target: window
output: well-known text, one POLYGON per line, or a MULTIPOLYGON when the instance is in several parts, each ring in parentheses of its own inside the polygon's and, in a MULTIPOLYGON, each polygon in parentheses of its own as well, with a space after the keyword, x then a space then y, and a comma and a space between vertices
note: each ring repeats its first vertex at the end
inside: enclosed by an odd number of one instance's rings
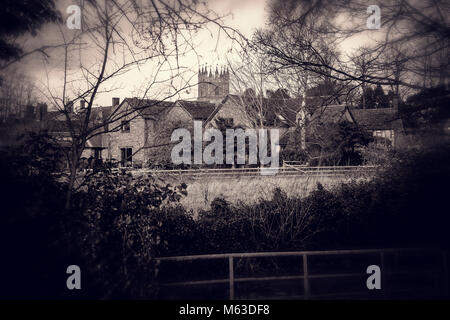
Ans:
POLYGON ((217 86, 216 86, 215 90, 215 94, 217 97, 220 93, 220 89, 219 91, 220 88, 217 86))
POLYGON ((101 153, 102 149, 100 148, 95 148, 94 151, 94 159, 100 159, 102 158, 102 154, 101 153))
POLYGON ((376 130, 373 132, 373 136, 387 139, 392 140, 393 140, 393 136, 394 134, 393 130, 376 130))
POLYGON ((394 142, 394 131, 392 130, 374 130, 373 133, 373 135, 375 139, 375 143, 379 145, 392 146, 394 142))
POLYGON ((234 121, 234 119, 232 118, 224 118, 224 125, 228 128, 229 128, 233 127, 234 121))
POLYGON ((121 122, 121 131, 124 132, 130 132, 130 122, 126 120, 125 120, 121 122))
POLYGON ((121 148, 121 166, 124 167, 131 167, 132 165, 132 148, 121 148))

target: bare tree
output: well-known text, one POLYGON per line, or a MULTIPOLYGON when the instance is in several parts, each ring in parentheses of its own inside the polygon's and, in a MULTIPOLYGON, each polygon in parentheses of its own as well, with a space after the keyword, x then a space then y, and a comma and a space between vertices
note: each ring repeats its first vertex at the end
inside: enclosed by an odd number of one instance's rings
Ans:
POLYGON ((235 56, 233 61, 228 60, 228 66, 232 78, 230 83, 232 90, 238 94, 237 101, 233 101, 238 104, 250 126, 254 128, 264 128, 269 111, 264 97, 265 88, 271 88, 269 81, 270 74, 265 71, 264 57, 247 47, 235 56))
MULTIPOLYGON (((398 73, 384 73, 379 70, 370 74, 361 74, 350 61, 340 60, 339 64, 331 65, 320 59, 310 60, 296 53, 300 49, 313 52, 318 50, 318 45, 312 41, 308 43, 295 41, 297 34, 312 32, 320 38, 327 38, 327 44, 338 44, 357 35, 374 32, 366 27, 368 5, 366 1, 353 0, 331 1, 316 0, 314 1, 273 1, 270 12, 271 18, 271 29, 257 33, 257 41, 263 51, 272 57, 273 63, 280 68, 297 68, 310 71, 340 81, 347 82, 354 81, 377 85, 404 86, 416 89, 421 89, 432 84, 421 81, 425 72, 428 78, 440 79, 441 82, 447 82, 448 58, 444 53, 448 52, 449 42, 449 33, 448 15, 444 14, 449 10, 449 2, 436 0, 418 1, 411 0, 379 1, 379 6, 381 10, 382 28, 379 33, 382 39, 374 39, 366 49, 366 55, 370 50, 373 58, 381 59, 382 52, 401 46, 404 55, 401 59, 402 64, 409 74, 406 78, 398 77, 398 73), (420 68, 421 62, 427 56, 426 68, 420 68), (312 20, 316 23, 307 23, 312 20)), ((396 58, 391 56, 394 60, 386 61, 385 65, 393 64, 396 58)))
POLYGON ((366 98, 367 84, 366 79, 371 78, 369 77, 375 73, 377 69, 375 68, 376 58, 370 50, 362 46, 353 56, 351 60, 352 60, 355 73, 361 80, 355 81, 361 86, 362 90, 361 99, 362 97, 362 108, 366 110, 367 106, 366 98))
MULTIPOLYGON (((381 12, 381 30, 370 30, 367 25, 368 13, 368 2, 356 0, 329 1, 325 0, 302 1, 286 0, 288 1, 271 0, 269 12, 269 26, 256 32, 254 40, 255 45, 261 53, 266 55, 272 69, 277 72, 299 73, 304 80, 310 79, 311 74, 335 83, 345 96, 338 99, 341 103, 345 101, 351 105, 355 98, 359 100, 357 92, 362 90, 362 99, 365 99, 364 93, 369 86, 388 87, 392 89, 394 95, 404 96, 412 91, 432 87, 440 83, 448 85, 448 54, 450 30, 448 20, 449 3, 445 1, 433 0, 420 1, 410 0, 378 1, 381 12), (341 55, 336 52, 342 44, 357 43, 361 41, 358 49, 351 54, 341 55), (326 51, 331 48, 335 53, 332 60, 324 59, 326 51)), ((367 103, 363 100, 363 106, 367 108, 367 103)))
POLYGON ((71 144, 67 152, 69 171, 66 209, 70 207, 72 193, 75 186, 80 158, 88 140, 97 135, 107 132, 120 130, 121 118, 129 121, 138 116, 138 111, 168 100, 192 85, 187 81, 174 89, 171 94, 162 95, 156 90, 163 85, 171 86, 173 79, 183 76, 186 72, 179 64, 179 56, 194 49, 191 34, 211 23, 220 26, 220 19, 203 4, 190 0, 168 3, 164 1, 98 1, 85 2, 83 8, 83 27, 79 32, 68 31, 60 27, 60 35, 63 40, 62 61, 57 68, 60 72, 62 84, 59 88, 53 88, 48 75, 45 93, 47 97, 64 116, 66 125, 71 137, 71 144), (92 119, 93 107, 99 94, 111 92, 116 89, 113 80, 134 68, 139 68, 145 63, 150 63, 152 67, 152 74, 147 84, 142 86, 140 99, 130 108, 114 107, 107 118, 101 123, 94 123, 92 119), (84 101, 84 108, 74 112, 73 107, 76 101, 84 101), (150 105, 147 99, 155 96, 159 97, 150 105))
POLYGON ((0 113, 1 121, 5 122, 7 118, 12 115, 17 115, 18 117, 22 117, 24 113, 24 107, 35 102, 34 100, 36 92, 35 86, 30 78, 16 69, 9 70, 7 77, 4 74, 2 78, 3 80, 0 89, 0 113))

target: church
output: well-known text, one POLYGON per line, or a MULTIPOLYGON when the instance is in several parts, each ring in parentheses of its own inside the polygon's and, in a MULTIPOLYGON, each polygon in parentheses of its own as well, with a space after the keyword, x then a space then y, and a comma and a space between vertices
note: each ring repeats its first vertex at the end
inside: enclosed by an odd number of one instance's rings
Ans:
MULTIPOLYGON (((118 97, 112 98, 111 106, 93 108, 91 122, 105 125, 101 130, 107 131, 88 140, 82 156, 87 159, 91 157, 105 161, 118 161, 122 167, 147 167, 159 162, 170 161, 167 157, 169 151, 171 132, 177 128, 190 128, 195 120, 202 122, 203 128, 218 127, 218 123, 224 124, 228 127, 278 129, 281 149, 299 137, 293 137, 299 132, 294 129, 304 126, 304 118, 305 114, 302 110, 302 99, 285 97, 265 97, 254 94, 230 94, 230 73, 228 68, 216 66, 215 71, 212 67, 201 66, 198 71, 197 99, 172 101, 132 98, 126 98, 121 101, 118 97), (118 117, 125 113, 125 117, 118 117)), ((310 122, 320 114, 320 119, 335 122, 344 120, 361 124, 375 136, 382 136, 390 139, 395 146, 402 130, 401 120, 397 116, 397 108, 389 108, 366 110, 355 110, 341 104, 321 106, 318 97, 308 97, 304 105, 313 112, 305 112, 310 122)), ((307 128, 301 132, 307 137, 307 128)))
POLYGON ((210 67, 209 69, 205 66, 201 66, 198 72, 198 101, 220 102, 229 94, 230 86, 230 74, 228 68, 224 67, 219 68, 217 65, 214 73, 210 67))
POLYGON ((118 160, 122 166, 134 166, 138 167, 150 165, 155 155, 167 154, 167 150, 162 151, 164 146, 158 147, 162 141, 166 142, 173 130, 178 127, 192 125, 194 120, 201 121, 204 128, 215 126, 216 120, 221 119, 227 121, 230 126, 253 127, 252 122, 245 110, 239 106, 242 102, 238 95, 230 95, 230 74, 228 69, 224 67, 216 67, 215 71, 211 68, 201 67, 198 72, 197 100, 179 100, 174 102, 145 99, 127 98, 119 103, 118 98, 114 98, 112 107, 101 107, 105 113, 111 113, 114 109, 128 115, 119 121, 110 123, 108 133, 103 135, 102 140, 95 146, 87 144, 89 148, 99 150, 94 154, 104 160, 118 160))

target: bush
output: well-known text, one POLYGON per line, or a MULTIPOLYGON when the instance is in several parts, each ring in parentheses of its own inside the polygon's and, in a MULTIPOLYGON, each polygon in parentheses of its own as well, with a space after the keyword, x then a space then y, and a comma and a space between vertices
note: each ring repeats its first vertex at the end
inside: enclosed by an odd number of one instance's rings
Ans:
MULTIPOLYGON (((176 203, 185 192, 186 185, 174 186, 168 185, 162 186, 150 177, 143 177, 136 179, 129 173, 99 173, 91 177, 79 192, 74 195, 74 206, 72 212, 80 222, 71 237, 81 248, 87 271, 91 276, 91 291, 102 293, 106 297, 114 297, 125 298, 130 297, 151 298, 156 292, 156 288, 152 286, 155 273, 155 257, 160 256, 169 248, 176 248, 177 243, 172 243, 172 239, 167 235, 168 231, 180 231, 173 227, 169 228, 169 217, 179 216, 175 210, 166 217, 167 209, 160 208, 165 204, 176 203)), ((183 233, 175 233, 181 238, 183 233)))
POLYGON ((172 221, 183 221, 188 225, 190 220, 184 210, 162 207, 177 202, 186 191, 186 184, 177 186, 165 185, 151 179, 134 179, 130 174, 102 172, 86 175, 87 179, 74 194, 70 210, 65 209, 66 184, 56 172, 60 154, 48 135, 32 135, 18 147, 1 154, 0 160, 2 164, 1 179, 2 193, 1 237, 3 260, 1 272, 9 276, 2 283, 0 296, 8 298, 148 298, 155 295, 157 288, 153 286, 155 271, 154 257, 162 255, 168 250, 182 252, 191 248, 176 249, 179 243, 171 241, 176 235, 178 240, 182 238, 182 226, 172 221), (72 264, 79 265, 82 271, 83 290, 68 291, 66 287, 66 268, 72 264), (170 228, 169 217, 175 226, 170 228))
POLYGON ((0 156, 0 193, 2 208, 0 218, 0 238, 2 257, 0 272, 4 275, 0 289, 0 298, 41 298, 56 297, 55 293, 62 294, 60 283, 65 283, 64 276, 65 269, 57 269, 65 263, 67 256, 66 243, 61 240, 62 230, 65 187, 57 181, 61 178, 55 172, 60 168, 62 155, 48 134, 37 135, 33 133, 22 137, 17 147, 2 150, 0 156))
POLYGON ((368 144, 368 145, 361 148, 360 151, 364 165, 373 165, 386 166, 390 164, 396 160, 397 153, 389 146, 390 141, 385 143, 381 143, 379 142, 373 142, 368 144))
MULTIPOLYGON (((347 183, 328 191, 321 185, 305 198, 289 197, 279 189, 275 189, 271 199, 261 199, 255 204, 232 204, 223 198, 215 198, 209 210, 200 211, 196 220, 192 212, 188 212, 177 203, 186 192, 186 185, 173 186, 146 176, 137 179, 128 173, 98 172, 87 176, 86 180, 74 194, 72 207, 69 212, 64 209, 66 187, 56 172, 55 164, 60 157, 48 136, 31 136, 32 141, 8 153, 2 153, 2 203, 5 209, 2 213, 1 235, 3 258, 2 271, 9 276, 2 284, 2 297, 55 298, 67 297, 100 298, 151 298, 157 296, 158 288, 155 284, 155 275, 158 269, 154 258, 162 256, 215 253, 402 246, 430 244, 448 246, 449 242, 447 206, 448 188, 446 184, 450 177, 450 146, 445 146, 422 153, 407 153, 393 159, 388 167, 371 181, 347 183), (72 264, 78 264, 82 269, 84 290, 80 293, 69 292, 65 287, 65 269, 72 264)), ((254 263, 250 268, 258 268, 254 263)))

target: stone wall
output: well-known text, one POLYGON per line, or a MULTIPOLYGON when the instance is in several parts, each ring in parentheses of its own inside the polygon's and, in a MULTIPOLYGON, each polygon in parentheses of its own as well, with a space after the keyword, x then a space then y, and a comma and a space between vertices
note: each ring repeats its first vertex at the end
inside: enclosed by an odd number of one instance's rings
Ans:
MULTIPOLYGON (((123 132, 119 129, 118 131, 108 133, 108 145, 109 149, 108 152, 110 157, 120 162, 121 158, 121 148, 132 148, 133 155, 132 158, 133 162, 137 161, 143 163, 145 162, 145 150, 140 148, 143 148, 145 143, 145 120, 140 116, 136 116, 136 113, 133 113, 127 118, 132 120, 130 120, 130 132, 123 132), (139 151, 137 150, 142 149, 139 151)), ((126 119, 121 119, 121 120, 114 122, 110 124, 110 128, 114 128, 119 125, 122 120, 128 120, 126 119)))
POLYGON ((210 120, 206 126, 207 127, 215 126, 215 120, 221 118, 232 118, 234 126, 241 126, 245 128, 251 128, 252 125, 247 115, 241 106, 230 99, 227 99, 224 103, 221 108, 214 117, 210 120))

